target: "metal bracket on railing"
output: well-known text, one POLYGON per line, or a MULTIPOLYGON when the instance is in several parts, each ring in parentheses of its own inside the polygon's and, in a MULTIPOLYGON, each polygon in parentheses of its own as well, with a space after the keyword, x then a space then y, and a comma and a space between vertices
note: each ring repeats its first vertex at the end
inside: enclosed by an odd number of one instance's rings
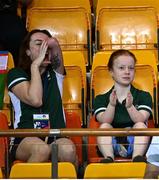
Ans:
POLYGON ((60 129, 50 129, 49 133, 49 137, 59 137, 61 134, 60 129))

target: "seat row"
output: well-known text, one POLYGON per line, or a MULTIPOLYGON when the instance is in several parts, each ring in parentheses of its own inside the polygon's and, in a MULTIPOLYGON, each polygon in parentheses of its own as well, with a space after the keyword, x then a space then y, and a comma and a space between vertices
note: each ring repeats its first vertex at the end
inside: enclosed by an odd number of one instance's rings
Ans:
MULTIPOLYGON (((108 60, 112 52, 99 52, 95 54, 90 76, 90 84, 86 79, 86 70, 85 61, 82 53, 78 51, 64 51, 63 53, 66 72, 66 76, 64 81, 63 100, 64 107, 66 114, 66 122, 67 128, 79 128, 83 127, 94 128, 98 128, 99 124, 96 122, 92 113, 93 111, 93 104, 95 96, 99 94, 103 93, 110 89, 113 83, 108 70, 107 65, 108 60)), ((156 56, 153 50, 133 50, 132 52, 136 55, 137 59, 136 72, 135 81, 134 79, 133 85, 138 88, 150 92, 153 100, 153 119, 149 123, 149 127, 158 127, 158 74, 156 62, 156 56)), ((89 136, 88 141, 83 144, 83 138, 75 136, 76 137, 71 137, 77 146, 77 150, 81 164, 85 159, 85 155, 88 162, 98 162, 100 159, 96 151, 96 137, 89 136), (82 145, 88 145, 88 152, 84 154, 82 145)), ((6 115, 6 119, 4 115, 0 116, 0 125, 2 125, 1 129, 6 129, 14 123, 12 114, 10 101, 8 95, 7 88, 5 88, 5 81, 1 82, 1 87, 4 86, 4 100, 2 103, 2 109, 0 111, 6 115)), ((11 54, 7 52, 3 52, 1 54, 3 62, 6 58, 7 62, 7 71, 0 74, 0 78, 4 76, 10 68, 14 67, 13 60, 11 54)), ((2 153, 5 157, 6 150, 8 147, 7 138, 3 138, 1 145, 4 147, 2 153)), ((4 166, 4 159, 1 160, 4 166)))
MULTIPOLYGON (((141 178, 145 175, 146 163, 137 163, 131 162, 127 158, 125 163, 125 160, 121 159, 116 160, 116 162, 111 164, 107 164, 97 163, 101 160, 96 153, 96 138, 89 136, 87 145, 86 142, 82 142, 82 138, 78 136, 71 136, 72 141, 76 144, 78 159, 79 157, 79 165, 84 168, 84 178, 141 178), (88 160, 87 163, 84 161, 83 156, 87 156, 88 160), (85 150, 87 146, 88 151, 85 150)), ((70 163, 62 162, 58 163, 58 170, 55 168, 56 166, 49 163, 29 163, 18 161, 14 161, 13 165, 10 165, 10 159, 8 155, 9 146, 9 142, 7 137, 1 137, 0 142, 1 146, 0 147, 0 178, 9 178, 7 177, 14 178, 48 178, 53 176, 57 174, 59 178, 76 178, 77 176, 74 166, 70 163), (57 171, 54 175, 53 171, 57 171)), ((67 128, 80 128, 79 120, 75 114, 71 113, 66 114, 67 128), (79 125, 76 125, 78 121, 79 125)), ((0 113, 0 128, 2 134, 8 128, 7 124, 7 120, 6 116, 2 113, 0 113)), ((93 118, 91 123, 90 128, 99 128, 94 126, 92 127, 93 123, 97 123, 93 118)), ((14 133, 15 134, 16 130, 14 133)))
POLYGON ((127 1, 122 1, 121 4, 118 2, 116 7, 114 1, 111 5, 111 1, 103 0, 98 0, 95 16, 95 22, 94 24, 91 15, 91 10, 89 0, 85 0, 79 1, 71 0, 67 2, 60 0, 51 1, 51 0, 44 1, 40 0, 33 0, 32 4, 27 8, 26 19, 26 26, 29 31, 36 28, 45 29, 49 30, 50 33, 58 39, 63 50, 77 50, 82 52, 85 58, 85 62, 87 66, 92 65, 92 53, 97 50, 103 51, 104 50, 109 50, 122 48, 129 49, 157 49, 157 31, 158 25, 157 12, 158 8, 156 0, 151 1, 147 0, 146 3, 136 1, 131 4, 126 4, 127 1), (94 50, 92 44, 92 37, 96 38, 95 39, 94 50), (95 33, 93 33, 92 28, 93 23, 95 27, 95 33))
MULTIPOLYGON (((84 179, 88 179, 107 178, 143 178, 144 176, 146 167, 146 163, 134 163, 131 162, 127 163, 120 163, 108 164, 94 163, 87 165, 84 171, 84 179)), ((52 176, 54 169, 52 169, 52 164, 50 163, 17 163, 13 165, 9 174, 9 178, 14 179, 35 179, 33 178, 40 179, 48 179, 52 178, 52 176)), ((58 165, 58 174, 57 178, 76 179, 77 179, 77 174, 75 168, 72 163, 64 162, 59 162, 58 165)), ((0 168, 0 178, 4 178, 4 177, 0 168)))
MULTIPOLYGON (((107 64, 112 51, 99 52, 94 55, 92 67, 90 73, 86 73, 85 59, 82 53, 78 51, 63 51, 64 63, 66 71, 66 76, 64 80, 64 85, 63 96, 62 98, 64 107, 67 112, 76 112, 79 116, 81 120, 81 126, 86 128, 89 121, 87 117, 92 114, 93 110, 93 104, 95 96, 99 94, 103 93, 109 90, 112 86, 113 82, 108 70, 107 64)), ((136 74, 135 79, 133 83, 135 87, 150 92, 153 99, 153 109, 154 121, 157 128, 158 122, 158 80, 157 57, 154 50, 131 50, 135 55, 137 59, 136 70, 136 74)), ((4 88, 4 100, 2 100, 3 104, 2 111, 6 114, 9 121, 9 126, 13 122, 12 117, 12 112, 10 106, 10 100, 8 96, 7 88, 4 88)), ((13 60, 10 53, 1 53, 1 56, 6 56, 8 59, 7 71, 14 66, 13 60)), ((5 85, 5 81, 1 81, 1 87, 5 85)), ((6 73, 0 75, 1 79, 6 73)))

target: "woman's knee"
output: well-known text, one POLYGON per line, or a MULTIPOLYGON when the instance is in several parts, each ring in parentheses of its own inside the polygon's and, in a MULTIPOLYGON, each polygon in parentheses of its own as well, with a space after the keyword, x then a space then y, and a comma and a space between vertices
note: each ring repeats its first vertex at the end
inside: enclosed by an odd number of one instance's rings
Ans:
POLYGON ((59 161, 75 162, 76 158, 76 148, 74 143, 69 139, 65 138, 61 138, 60 140, 59 138, 58 145, 58 150, 59 148, 58 153, 59 161))
POLYGON ((33 146, 32 151, 33 154, 38 154, 39 156, 45 158, 43 159, 48 159, 50 155, 51 151, 50 146, 49 145, 44 143, 45 144, 37 144, 33 146))
POLYGON ((40 161, 39 162, 47 161, 49 159, 50 153, 51 152, 50 148, 45 142, 38 138, 28 137, 29 138, 24 138, 22 142, 19 144, 16 154, 16 156, 18 159, 27 161, 31 159, 35 160, 36 162, 40 161))

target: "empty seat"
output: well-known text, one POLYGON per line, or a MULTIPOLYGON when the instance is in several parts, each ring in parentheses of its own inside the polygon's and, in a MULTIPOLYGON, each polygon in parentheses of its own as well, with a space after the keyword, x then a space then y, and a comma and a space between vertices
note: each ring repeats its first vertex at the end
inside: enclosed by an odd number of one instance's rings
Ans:
MULTIPOLYGON (((0 168, 4 167, 3 168, 6 166, 5 162, 6 164, 6 160, 8 160, 7 154, 8 148, 8 138, 6 137, 0 137, 0 168)), ((8 121, 6 115, 1 112, 0 113, 0 130, 7 130, 8 128, 8 121)))
POLYGON ((84 127, 86 123, 86 99, 87 95, 86 78, 86 68, 83 55, 81 52, 73 51, 66 51, 68 52, 63 52, 64 62, 65 67, 66 71, 66 75, 64 80, 63 95, 63 102, 64 108, 68 111, 76 111, 79 115, 81 119, 81 123, 84 127))
MULTIPOLYGON (((42 178, 47 179, 51 178, 52 167, 51 163, 16 163, 11 167, 10 178, 22 179, 29 178, 33 179, 34 178, 38 179, 42 178)), ((74 165, 70 163, 66 162, 61 162, 59 163, 58 164, 58 178, 72 178, 77 179, 76 172, 74 165)))
POLYGON ((155 9, 151 7, 105 7, 101 8, 97 16, 96 21, 96 41, 98 50, 106 50, 123 48, 124 49, 156 49, 157 41, 157 18, 155 9))
MULTIPOLYGON (((158 15, 159 13, 159 1, 157 0, 139 0, 141 1, 135 0, 131 1, 127 0, 119 0, 121 1, 115 0, 98 0, 97 3, 96 13, 98 14, 101 9, 107 7, 113 7, 111 8, 120 7, 142 7, 140 6, 149 7, 153 7, 157 13, 158 15)), ((158 20, 159 22, 159 17, 158 20)))
POLYGON ((1 51, 0 53, 0 57, 2 57, 2 60, 6 60, 7 62, 6 70, 1 74, 0 75, 1 76, 3 76, 3 81, 0 82, 1 84, 0 85, 1 89, 3 85, 4 87, 4 93, 3 106, 1 110, 0 111, 1 112, 3 112, 7 117, 8 121, 8 125, 11 125, 11 121, 12 117, 11 110, 10 98, 9 97, 7 88, 6 83, 6 75, 9 70, 14 67, 14 63, 13 58, 11 53, 7 51, 1 51))
MULTIPOLYGON (((55 1, 49 0, 44 0, 46 1, 40 0, 32 0, 31 2, 26 9, 24 9, 26 12, 25 16, 27 16, 27 14, 29 14, 30 9, 36 7, 55 7, 53 8, 62 7, 72 8, 77 7, 81 7, 85 9, 86 9, 87 13, 91 15, 91 8, 89 0, 79 0, 81 1, 73 0, 69 0, 65 1, 61 0, 53 0, 55 1)), ((22 8, 25 8, 23 7, 22 7, 24 3, 24 7, 25 6, 25 2, 20 2, 19 0, 17 12, 19 16, 22 16, 22 8)))
POLYGON ((0 179, 3 179, 3 175, 1 167, 0 170, 0 179))
MULTIPOLYGON (((66 120, 66 127, 69 128, 81 128, 81 121, 80 117, 76 112, 72 110, 72 112, 65 110, 66 120)), ((84 159, 83 159, 82 144, 83 146, 82 141, 82 137, 80 136, 70 136, 70 138, 74 143, 76 146, 76 151, 78 158, 79 165, 82 165, 84 159)))
POLYGON ((99 179, 104 178, 102 179, 108 178, 112 179, 119 178, 143 178, 145 173, 146 163, 136 163, 128 162, 130 163, 123 162, 125 163, 106 163, 108 164, 100 163, 92 163, 87 166, 85 170, 84 177, 86 179, 99 179))
POLYGON ((32 0, 32 1, 29 7, 27 8, 30 9, 34 7, 55 7, 53 8, 57 7, 55 8, 60 7, 65 7, 69 8, 76 7, 81 7, 86 9, 88 13, 91 13, 91 9, 89 0, 79 0, 81 1, 73 0, 69 0, 65 1, 61 0, 53 0, 55 1, 49 0, 44 0, 46 1, 40 0, 32 0))

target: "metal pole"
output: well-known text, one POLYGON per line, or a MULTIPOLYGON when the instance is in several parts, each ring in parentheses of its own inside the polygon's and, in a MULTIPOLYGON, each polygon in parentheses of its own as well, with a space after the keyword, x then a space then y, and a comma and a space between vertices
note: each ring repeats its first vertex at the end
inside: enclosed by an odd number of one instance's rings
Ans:
POLYGON ((58 179, 58 144, 56 142, 56 135, 54 138, 55 140, 53 144, 52 145, 51 159, 52 165, 52 174, 51 178, 54 179, 58 179))

